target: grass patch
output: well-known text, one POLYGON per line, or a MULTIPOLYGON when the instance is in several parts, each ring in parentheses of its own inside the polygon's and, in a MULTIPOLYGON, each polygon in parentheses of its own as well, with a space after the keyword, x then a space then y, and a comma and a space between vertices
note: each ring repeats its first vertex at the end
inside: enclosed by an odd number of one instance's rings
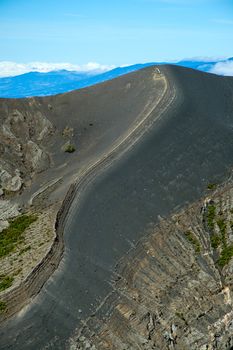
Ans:
POLYGON ((72 153, 75 152, 76 149, 74 145, 70 144, 69 144, 66 146, 65 147, 64 151, 68 153, 72 153))
POLYGON ((216 207, 212 204, 208 206, 207 221, 207 222, 209 229, 213 230, 214 228, 214 221, 216 213, 216 207))
POLYGON ((26 247, 21 250, 20 249, 19 255, 21 255, 30 250, 31 250, 31 246, 30 245, 26 247))
POLYGON ((3 230, 0 234, 0 258, 3 257, 7 255, 15 249, 15 246, 23 240, 23 234, 26 229, 35 221, 37 220, 37 216, 35 215, 22 215, 11 221, 9 227, 3 230))
POLYGON ((216 189, 217 185, 216 183, 209 183, 207 186, 207 187, 209 190, 213 190, 216 189))
POLYGON ((233 245, 229 245, 231 246, 224 247, 222 251, 218 260, 218 265, 221 267, 223 267, 228 264, 233 256, 233 245))
POLYGON ((0 313, 4 312, 5 311, 7 306, 6 302, 0 300, 0 313))
POLYGON ((217 249, 221 242, 221 239, 218 234, 214 234, 210 236, 210 240, 212 248, 217 249))
POLYGON ((192 244, 196 253, 199 253, 201 251, 201 247, 199 242, 198 240, 191 231, 187 231, 186 233, 185 231, 185 236, 188 241, 192 244))
POLYGON ((8 288, 12 285, 14 278, 10 276, 0 276, 0 292, 8 288))

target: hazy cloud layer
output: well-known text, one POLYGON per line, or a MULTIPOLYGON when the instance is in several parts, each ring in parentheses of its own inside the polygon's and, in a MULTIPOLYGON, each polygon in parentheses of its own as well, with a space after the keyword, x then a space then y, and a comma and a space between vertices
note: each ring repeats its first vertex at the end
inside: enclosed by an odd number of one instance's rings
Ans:
POLYGON ((224 60, 225 60, 228 58, 224 56, 209 57, 207 56, 196 56, 194 57, 190 57, 182 59, 182 61, 186 61, 203 62, 218 62, 224 60))
POLYGON ((45 73, 50 71, 61 70, 66 69, 64 70, 72 71, 94 73, 101 73, 109 70, 115 67, 112 65, 104 65, 94 62, 90 62, 84 65, 78 65, 67 63, 57 63, 39 62, 23 63, 19 63, 8 61, 0 61, 0 77, 14 76, 30 72, 40 72, 45 73))
MULTIPOLYGON (((84 65, 79 65, 68 63, 57 63, 39 62, 23 63, 19 63, 8 61, 0 61, 0 77, 7 77, 19 75, 30 72, 40 72, 44 73, 52 71, 60 70, 64 70, 81 72, 85 72, 90 74, 100 73, 105 72, 114 68, 114 65, 104 65, 94 62, 90 62, 84 65)), ((204 63, 207 62, 213 62, 212 68, 208 68, 209 71, 216 74, 223 75, 233 76, 233 61, 227 61, 226 59, 217 57, 194 57, 185 59, 185 60, 190 61, 199 61, 204 63)), ((174 63, 178 62, 177 60, 172 62, 174 63)), ((123 66, 128 66, 126 65, 120 65, 123 66)))
POLYGON ((233 61, 226 61, 224 62, 220 62, 216 63, 210 71, 212 73, 213 73, 226 76, 233 76, 233 61))

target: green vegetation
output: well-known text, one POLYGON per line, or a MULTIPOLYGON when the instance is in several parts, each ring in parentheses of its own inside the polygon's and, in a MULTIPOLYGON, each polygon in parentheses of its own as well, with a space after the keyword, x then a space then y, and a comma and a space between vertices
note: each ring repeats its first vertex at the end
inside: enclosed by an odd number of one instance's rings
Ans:
POLYGON ((76 149, 74 145, 70 144, 68 144, 67 146, 66 144, 64 151, 68 153, 73 153, 76 149))
POLYGON ((10 276, 0 276, 0 292, 8 288, 12 285, 14 278, 10 276))
POLYGON ((209 183, 207 186, 207 187, 209 190, 213 190, 216 189, 217 185, 216 183, 209 183))
POLYGON ((198 240, 191 231, 187 231, 186 233, 185 231, 185 236, 189 242, 193 245, 195 252, 198 253, 201 251, 201 247, 199 242, 198 240))
POLYGON ((209 205, 208 208, 207 218, 207 222, 209 229, 213 230, 214 228, 214 221, 216 213, 216 207, 212 204, 213 205, 209 205))
MULTIPOLYGON (((230 262, 230 261, 233 257, 233 244, 229 245, 227 245, 227 233, 226 231, 227 227, 227 223, 226 219, 223 219, 223 214, 225 214, 221 211, 220 210, 218 217, 216 217, 216 209, 215 205, 212 204, 208 206, 207 217, 207 222, 208 228, 213 232, 210 236, 210 240, 212 248, 216 249, 220 246, 220 255, 217 261, 217 264, 222 268, 230 262), (214 232, 214 226, 216 222, 220 232, 219 234, 215 233, 214 232)), ((233 230, 233 221, 230 221, 229 223, 232 230, 233 230)), ((230 212, 233 213, 233 209, 230 209, 230 212)))
POLYGON ((31 248, 30 244, 29 246, 26 247, 21 250, 20 249, 19 255, 21 255, 30 250, 31 248))
POLYGON ((221 242, 224 248, 225 246, 226 248, 226 224, 224 220, 223 219, 219 219, 218 221, 217 219, 217 224, 220 230, 221 234, 221 242))
POLYGON ((5 311, 5 310, 7 306, 5 302, 0 300, 0 313, 5 311))
MULTIPOLYGON (((221 251, 220 256, 217 262, 220 267, 222 268, 228 264, 233 256, 233 245, 231 245, 227 246, 226 233, 227 224, 226 223, 224 219, 221 218, 216 221, 220 231, 220 235, 216 234, 212 235, 210 238, 212 247, 216 249, 221 243, 221 251)), ((212 217, 211 218, 213 221, 212 217)))
MULTIPOLYGON (((216 222, 219 228, 221 235, 216 234, 212 234, 210 238, 211 244, 211 245, 214 249, 218 248, 221 243, 223 249, 226 248, 227 244, 226 239, 226 228, 227 226, 224 219, 218 219, 216 222)), ((213 221, 210 222, 214 225, 213 221)), ((211 219, 212 221, 212 218, 211 219)))
POLYGON ((9 254, 10 252, 14 250, 16 245, 23 240, 23 234, 26 229, 36 220, 37 220, 37 216, 35 215, 22 215, 11 221, 9 227, 3 230, 0 234, 0 258, 5 256, 9 254))
POLYGON ((217 249, 221 242, 221 239, 218 234, 214 234, 210 236, 210 240, 212 248, 217 249))
POLYGON ((222 250, 222 251, 218 260, 218 265, 221 267, 223 267, 228 264, 233 256, 233 245, 229 245, 231 246, 225 246, 222 250))

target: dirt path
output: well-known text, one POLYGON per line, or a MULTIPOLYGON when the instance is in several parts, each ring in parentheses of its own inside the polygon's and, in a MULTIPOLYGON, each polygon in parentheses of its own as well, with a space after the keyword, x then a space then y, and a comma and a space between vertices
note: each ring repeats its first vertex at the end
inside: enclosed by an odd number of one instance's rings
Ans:
POLYGON ((31 301, 31 299, 37 295, 44 284, 58 266, 62 256, 64 248, 63 239, 63 234, 65 223, 71 219, 73 214, 73 208, 77 209, 77 203, 81 202, 81 198, 87 186, 93 179, 112 165, 114 161, 118 159, 139 141, 156 120, 160 118, 164 110, 171 104, 175 97, 175 93, 169 89, 169 84, 165 76, 156 68, 153 74, 153 81, 162 80, 164 84, 164 88, 159 99, 155 98, 155 102, 148 110, 148 106, 145 106, 146 113, 141 113, 141 119, 134 125, 115 143, 110 151, 106 153, 93 164, 88 166, 74 178, 74 182, 71 186, 57 215, 56 228, 56 236, 52 243, 51 247, 46 255, 21 284, 7 292, 2 293, 1 300, 7 303, 7 312, 1 315, 1 321, 16 313, 31 301), (155 110, 157 111, 157 119, 152 115, 155 110))

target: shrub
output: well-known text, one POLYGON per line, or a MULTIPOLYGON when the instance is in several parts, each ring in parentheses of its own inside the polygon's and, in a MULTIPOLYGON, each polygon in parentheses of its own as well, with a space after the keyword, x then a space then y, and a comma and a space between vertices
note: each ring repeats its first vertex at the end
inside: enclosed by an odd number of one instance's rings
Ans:
POLYGON ((198 240, 191 231, 187 231, 186 233, 185 231, 185 236, 189 242, 193 245, 195 252, 198 253, 200 252, 201 248, 200 244, 198 240))
POLYGON ((5 302, 0 300, 0 313, 5 311, 5 310, 7 306, 5 302))
POLYGON ((221 241, 220 237, 216 234, 214 234, 210 236, 210 240, 212 248, 216 249, 220 245, 221 241))
POLYGON ((209 183, 207 186, 207 187, 209 190, 213 190, 216 189, 217 186, 216 183, 209 183))
POLYGON ((3 276, 1 277, 0 275, 0 292, 8 288, 12 285, 14 278, 10 276, 3 276))
POLYGON ((221 267, 223 267, 228 264, 233 256, 233 245, 229 245, 231 246, 224 247, 222 251, 218 260, 218 265, 221 267))
POLYGON ((74 145, 70 144, 68 144, 67 146, 66 144, 64 151, 68 153, 73 153, 76 149, 74 145))
POLYGON ((225 245, 226 247, 226 224, 224 220, 223 219, 219 219, 218 221, 217 219, 217 224, 220 230, 221 234, 221 241, 224 247, 225 245))
POLYGON ((207 222, 209 229, 213 230, 214 228, 214 222, 216 211, 216 207, 212 204, 213 205, 209 205, 208 208, 207 218, 207 222))

